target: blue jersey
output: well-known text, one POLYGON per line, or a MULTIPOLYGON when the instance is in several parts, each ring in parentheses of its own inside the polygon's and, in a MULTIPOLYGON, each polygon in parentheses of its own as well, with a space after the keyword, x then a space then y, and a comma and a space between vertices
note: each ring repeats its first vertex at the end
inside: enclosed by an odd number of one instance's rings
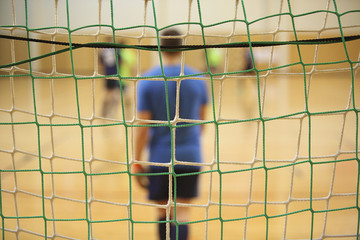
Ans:
MULTIPOLYGON (((137 96, 137 111, 150 111, 152 116, 152 120, 161 120, 168 121, 167 117, 165 81, 160 81, 142 80, 138 83, 137 96)), ((201 80, 186 79, 181 81, 180 85, 179 108, 179 117, 183 119, 199 119, 200 110, 202 106, 208 102, 208 96, 205 82, 201 80)), ((175 159, 179 161, 192 162, 201 162, 200 137, 200 126, 181 127, 176 128, 175 139, 175 159)), ((149 162, 169 163, 171 159, 171 136, 169 127, 150 127, 149 155, 149 162)), ((177 82, 169 79, 167 83, 169 110, 169 116, 170 120, 174 119, 176 108, 176 96, 177 82)), ((164 69, 165 76, 171 77, 180 75, 181 65, 175 65, 173 66, 165 66, 164 69)), ((157 76, 162 75, 161 67, 154 67, 143 76, 157 76)), ((194 74, 199 73, 190 67, 184 66, 184 75, 194 74)), ((178 122, 176 126, 187 124, 183 122, 178 122)))

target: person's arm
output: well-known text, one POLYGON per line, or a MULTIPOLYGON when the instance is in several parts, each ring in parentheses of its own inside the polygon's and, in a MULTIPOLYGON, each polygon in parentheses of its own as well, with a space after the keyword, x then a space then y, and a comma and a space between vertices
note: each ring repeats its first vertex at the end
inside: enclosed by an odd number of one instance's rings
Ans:
MULTIPOLYGON (((148 143, 149 137, 149 128, 147 127, 137 127, 135 130, 135 160, 140 161, 142 161, 142 153, 144 149, 148 143)), ((151 113, 148 111, 142 111, 137 113, 138 118, 142 120, 150 120, 151 118, 151 113)), ((142 125, 147 123, 141 123, 142 125)))
MULTIPOLYGON (((135 150, 134 154, 135 160, 140 161, 142 161, 142 155, 143 151, 147 145, 149 140, 149 127, 137 127, 135 130, 135 150)), ((148 182, 147 178, 143 176, 139 175, 135 177, 135 179, 141 187, 147 188, 148 182)), ((142 120, 150 120, 151 118, 151 113, 148 111, 142 111, 137 113, 138 118, 142 120)), ((146 172, 144 168, 141 164, 135 163, 132 167, 132 173, 144 173, 146 172)), ((143 123, 141 124, 145 124, 147 123, 143 123)))
MULTIPOLYGON (((205 118, 206 111, 206 107, 207 105, 205 104, 201 106, 199 116, 200 116, 200 120, 204 120, 205 118)), ((204 128, 204 124, 202 124, 201 126, 201 130, 202 132, 204 128)))
MULTIPOLYGON (((205 83, 204 82, 203 89, 203 95, 202 104, 200 108, 199 116, 200 120, 205 120, 206 112, 207 105, 209 100, 208 99, 207 87, 205 83)), ((201 125, 201 130, 205 129, 204 128, 204 124, 201 125)))

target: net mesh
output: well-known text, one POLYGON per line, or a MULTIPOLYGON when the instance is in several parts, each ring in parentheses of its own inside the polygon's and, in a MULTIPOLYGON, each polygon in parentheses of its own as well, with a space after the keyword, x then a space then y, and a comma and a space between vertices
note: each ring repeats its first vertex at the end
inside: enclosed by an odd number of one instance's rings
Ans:
MULTIPOLYGON (((359 40, 347 41, 346 36, 360 34, 360 4, 356 1, 248 1, 244 0, 219 2, 199 1, 118 1, 108 0, 80 1, 62 0, 44 1, 13 1, 2 2, 0 29, 1 36, 23 37, 29 41, 1 38, 0 75, 1 79, 0 114, 0 190, 1 239, 57 238, 72 239, 98 239, 102 238, 141 239, 155 236, 155 208, 165 208, 167 213, 166 223, 185 224, 170 218, 171 207, 189 206, 193 213, 189 222, 194 239, 267 238, 302 239, 318 239, 336 237, 358 238, 359 232, 359 80, 359 40), (147 202, 144 194, 135 184, 130 169, 134 162, 133 129, 146 126, 136 116, 136 87, 142 73, 154 64, 162 64, 159 43, 161 31, 172 27, 181 28, 185 45, 227 45, 219 50, 207 46, 202 49, 189 48, 182 51, 182 65, 189 64, 201 70, 202 74, 169 78, 158 76, 148 80, 180 81, 188 77, 205 80, 209 86, 210 102, 206 119, 202 121, 186 120, 191 124, 204 125, 203 150, 204 160, 202 164, 200 197, 191 204, 182 204, 171 198, 165 206, 147 202), (117 47, 132 51, 136 58, 136 64, 131 73, 105 76, 126 86, 126 90, 121 89, 119 111, 108 117, 102 117, 103 79, 99 57, 101 48, 112 45, 105 41, 108 36, 117 47), (341 37, 340 42, 328 44, 316 41, 328 37, 341 37), (303 39, 314 39, 312 43, 302 44, 303 39), (30 39, 46 40, 50 43, 35 42, 30 39), (141 47, 153 43, 155 49, 141 47), (66 42, 65 47, 54 42, 66 42), (123 39, 125 43, 117 43, 117 39, 123 39), (229 47, 234 43, 242 43, 235 47, 229 47), (275 42, 287 43, 278 46, 275 42)), ((179 119, 164 121, 149 121, 154 126, 168 126, 173 134, 179 119)), ((178 163, 173 154, 169 169, 178 163)))

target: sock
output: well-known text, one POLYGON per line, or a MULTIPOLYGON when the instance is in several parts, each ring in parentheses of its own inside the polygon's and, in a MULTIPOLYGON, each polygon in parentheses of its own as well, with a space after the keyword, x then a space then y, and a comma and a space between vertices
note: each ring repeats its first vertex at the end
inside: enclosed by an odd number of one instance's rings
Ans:
MULTIPOLYGON (((188 225, 178 225, 178 240, 187 240, 188 236, 188 225)), ((176 231, 177 229, 175 224, 171 224, 170 227, 170 236, 171 240, 176 240, 177 231, 176 231)))
MULTIPOLYGON (((166 240, 166 223, 164 222, 160 223, 158 223, 158 229, 159 239, 162 240, 166 240)), ((166 218, 160 218, 159 221, 166 221, 166 218)))

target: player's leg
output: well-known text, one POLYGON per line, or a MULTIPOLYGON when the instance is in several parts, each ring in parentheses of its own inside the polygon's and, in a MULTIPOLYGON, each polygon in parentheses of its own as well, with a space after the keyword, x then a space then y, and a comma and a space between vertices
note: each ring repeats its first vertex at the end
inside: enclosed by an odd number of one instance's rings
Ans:
MULTIPOLYGON (((188 239, 189 231, 189 226, 186 224, 178 224, 178 226, 175 225, 177 224, 171 224, 170 230, 171 240, 176 239, 176 235, 178 235, 178 240, 184 240, 188 239)), ((179 223, 184 223, 189 221, 190 217, 190 208, 185 206, 177 206, 176 209, 176 221, 179 223)), ((185 198, 177 198, 177 203, 189 204, 191 201, 191 199, 185 198)), ((173 218, 175 218, 174 209, 175 208, 172 209, 173 215, 172 213, 173 218)))
MULTIPOLYGON (((175 224, 171 223, 170 226, 170 238, 171 240, 175 240, 177 234, 179 240, 184 240, 188 239, 188 235, 189 229, 188 225, 184 224, 179 224, 177 228, 175 224)), ((157 211, 157 218, 159 222, 158 227, 159 240, 165 240, 166 238, 166 209, 164 208, 158 208, 157 211)), ((187 222, 189 221, 190 211, 190 207, 178 206, 176 208, 176 218, 177 222, 182 223, 187 222)), ((179 203, 190 203, 190 199, 181 199, 181 198, 176 201, 179 203)), ((166 205, 168 201, 157 201, 156 203, 159 205, 166 205)), ((174 207, 172 210, 171 218, 173 219, 174 217, 174 207)))
POLYGON ((114 86, 111 93, 112 94, 111 99, 112 106, 111 107, 112 113, 116 114, 118 108, 118 104, 120 100, 121 97, 120 84, 119 80, 113 80, 114 84, 114 86))
MULTIPOLYGON (((177 199, 176 203, 189 204, 194 198, 198 196, 198 190, 199 174, 194 174, 186 175, 187 174, 195 172, 198 172, 198 170, 193 171, 185 170, 183 171, 176 171, 179 176, 176 177, 176 184, 177 188, 176 191, 177 199), (186 174, 182 176, 181 174, 186 174)), ((177 235, 179 240, 187 240, 189 235, 189 226, 186 224, 171 224, 170 232, 171 236, 171 239, 176 239, 177 235)), ((176 209, 176 214, 172 214, 177 223, 187 223, 190 219, 190 208, 186 206, 181 206, 177 205, 175 209, 176 209)))
MULTIPOLYGON (((149 199, 154 201, 159 205, 165 206, 168 202, 168 196, 169 176, 168 174, 162 175, 164 174, 160 175, 155 175, 149 176, 149 183, 148 187, 149 193, 149 199)), ((158 209, 157 207, 157 220, 159 221, 158 225, 158 229, 159 239, 161 240, 165 240, 166 238, 166 209, 164 208, 159 207, 158 209)), ((153 173, 160 173, 165 171, 167 170, 161 171, 157 170, 159 169, 154 169, 150 168, 150 172, 153 173)))
MULTIPOLYGON (((193 198, 195 198, 198 194, 198 175, 177 176, 176 178, 177 184, 176 182, 177 203, 189 204, 193 198)), ((149 199, 156 201, 157 204, 162 205, 166 205, 168 202, 169 180, 169 174, 163 174, 161 175, 153 175, 149 177, 149 199)), ((188 239, 189 232, 189 228, 187 224, 178 224, 178 228, 173 222, 170 226, 170 232, 171 240, 176 239, 177 234, 179 240, 184 240, 188 239)), ((159 222, 158 227, 159 239, 161 240, 166 239, 166 208, 158 208, 157 213, 157 218, 159 222)), ((190 214, 190 208, 186 206, 176 206, 176 222, 181 223, 188 222, 190 214)), ((181 171, 176 173, 180 174, 189 173, 189 171, 181 171)), ((171 217, 173 220, 175 215, 172 210, 171 217)), ((149 170, 153 173, 157 171, 149 170)))
POLYGON ((102 114, 103 117, 107 117, 109 114, 113 113, 114 109, 116 110, 118 106, 118 103, 120 99, 120 85, 118 80, 108 79, 106 79, 106 92, 103 103, 102 114))
MULTIPOLYGON (((157 211, 157 218, 159 222, 158 225, 158 231, 159 239, 161 240, 165 240, 166 238, 166 209, 164 208, 158 208, 157 211)), ((157 201, 155 202, 159 205, 165 205, 167 204, 167 200, 163 200, 161 201, 157 201)))

